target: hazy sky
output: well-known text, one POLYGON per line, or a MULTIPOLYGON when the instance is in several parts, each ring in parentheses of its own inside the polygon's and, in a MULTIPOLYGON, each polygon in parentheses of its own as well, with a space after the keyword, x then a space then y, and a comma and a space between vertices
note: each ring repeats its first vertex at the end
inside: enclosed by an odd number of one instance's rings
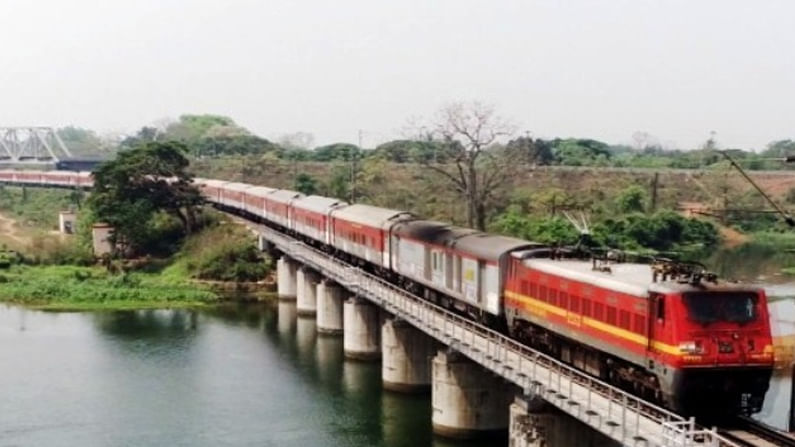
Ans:
POLYGON ((315 133, 317 143, 357 140, 357 129, 364 129, 365 146, 399 135, 410 116, 430 116, 447 101, 477 99, 494 105, 501 114, 538 137, 571 136, 591 137, 612 142, 630 142, 633 132, 643 130, 681 148, 699 145, 713 129, 721 146, 758 148, 775 139, 795 138, 795 1, 661 0, 500 1, 424 0, 378 1, 94 0, 0 0, 0 125, 79 125, 102 131, 130 131, 156 120, 185 113, 214 113, 228 115, 255 132, 268 137, 299 130, 315 133))

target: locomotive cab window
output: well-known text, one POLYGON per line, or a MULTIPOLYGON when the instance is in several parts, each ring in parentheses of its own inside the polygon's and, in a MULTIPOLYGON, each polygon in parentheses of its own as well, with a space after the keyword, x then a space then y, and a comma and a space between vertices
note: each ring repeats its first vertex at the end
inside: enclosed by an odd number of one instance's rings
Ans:
POLYGON ((705 325, 715 322, 724 322, 745 324, 755 320, 757 316, 756 306, 757 300, 757 294, 749 292, 698 292, 683 294, 683 299, 689 318, 697 323, 705 325))

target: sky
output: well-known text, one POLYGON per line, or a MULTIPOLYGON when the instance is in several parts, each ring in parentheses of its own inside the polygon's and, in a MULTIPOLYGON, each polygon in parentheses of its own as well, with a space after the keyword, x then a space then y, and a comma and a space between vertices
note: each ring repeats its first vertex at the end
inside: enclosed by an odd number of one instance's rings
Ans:
POLYGON ((271 138, 297 131, 313 132, 316 143, 357 142, 360 129, 365 148, 404 135, 407 122, 432 121, 435 112, 449 102, 477 100, 491 105, 520 131, 538 137, 590 137, 613 143, 631 143, 634 132, 645 131, 670 147, 689 148, 702 144, 714 130, 719 146, 761 149, 772 140, 795 138, 795 2, 790 0, 735 1, 731 0, 517 0, 339 0, 335 1, 153 0, 0 0, 0 126, 31 125, 76 125, 104 132, 131 132, 142 126, 186 113, 225 114, 256 133, 271 138))

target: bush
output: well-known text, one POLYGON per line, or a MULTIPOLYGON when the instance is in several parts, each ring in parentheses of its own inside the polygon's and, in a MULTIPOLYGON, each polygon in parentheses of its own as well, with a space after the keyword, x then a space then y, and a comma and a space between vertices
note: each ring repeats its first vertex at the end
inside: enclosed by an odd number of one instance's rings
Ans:
POLYGON ((269 267, 259 253, 257 248, 251 242, 240 242, 233 245, 222 245, 204 255, 197 263, 195 277, 200 279, 241 282, 248 281, 259 281, 268 273, 269 267))
POLYGON ((205 228, 200 232, 189 237, 175 258, 178 259, 163 271, 164 276, 176 279, 190 277, 207 280, 228 281, 258 281, 264 278, 271 270, 269 259, 263 257, 255 245, 251 234, 244 228, 240 226, 221 221, 205 228))

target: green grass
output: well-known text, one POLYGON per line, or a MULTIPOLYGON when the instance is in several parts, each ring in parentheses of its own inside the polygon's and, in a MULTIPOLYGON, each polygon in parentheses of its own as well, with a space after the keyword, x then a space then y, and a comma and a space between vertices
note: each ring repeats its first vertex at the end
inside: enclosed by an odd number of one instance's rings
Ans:
POLYGON ((186 279, 152 273, 137 272, 114 275, 99 267, 53 266, 31 266, 17 265, 0 274, 0 301, 21 304, 40 309, 63 310, 134 309, 144 308, 189 307, 206 305, 217 301, 218 297, 215 293, 204 287, 186 279))
POLYGON ((217 280, 234 282, 264 279, 271 267, 269 261, 261 257, 252 244, 251 234, 239 225, 224 222, 212 225, 187 238, 179 251, 169 258, 148 260, 125 273, 110 273, 104 267, 48 264, 14 264, 6 270, 0 270, 0 302, 16 303, 34 308, 53 310, 92 310, 158 308, 203 306, 215 303, 224 292, 216 292, 212 285, 200 283, 197 279, 217 280))

